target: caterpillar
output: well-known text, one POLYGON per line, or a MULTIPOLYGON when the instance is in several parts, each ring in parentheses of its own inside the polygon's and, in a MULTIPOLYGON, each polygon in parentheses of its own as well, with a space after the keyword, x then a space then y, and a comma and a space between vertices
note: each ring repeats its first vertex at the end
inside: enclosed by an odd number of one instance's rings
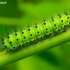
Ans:
POLYGON ((64 14, 58 14, 57 16, 53 17, 52 18, 52 19, 48 21, 44 20, 45 21, 41 24, 37 24, 37 23, 33 26, 28 26, 28 28, 24 29, 23 28, 13 32, 9 34, 7 34, 7 36, 3 38, 2 38, 1 42, 4 47, 4 49, 8 50, 6 51, 12 51, 10 52, 15 51, 17 51, 22 48, 30 44, 35 44, 39 41, 44 40, 50 37, 52 37, 66 31, 67 29, 68 27, 69 29, 70 23, 70 15, 66 13, 62 13, 64 14))

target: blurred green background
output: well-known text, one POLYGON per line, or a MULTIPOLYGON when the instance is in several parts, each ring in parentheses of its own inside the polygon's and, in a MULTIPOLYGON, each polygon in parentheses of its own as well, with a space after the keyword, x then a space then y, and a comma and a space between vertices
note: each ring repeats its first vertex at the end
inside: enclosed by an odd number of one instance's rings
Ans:
MULTIPOLYGON (((0 0, 1 1, 5 1, 8 3, 6 4, 0 4, 0 37, 4 37, 4 35, 8 32, 10 32, 20 25, 21 28, 22 24, 24 28, 29 25, 33 25, 36 22, 40 22, 38 21, 42 22, 44 20, 42 19, 47 19, 47 20, 51 17, 56 15, 60 13, 66 12, 70 13, 70 0, 0 0), (13 27, 16 26, 15 28, 13 27)), ((31 56, 27 58, 16 62, 5 66, 2 68, 0 70, 70 70, 70 42, 64 44, 51 49, 47 50, 36 55, 31 56)))

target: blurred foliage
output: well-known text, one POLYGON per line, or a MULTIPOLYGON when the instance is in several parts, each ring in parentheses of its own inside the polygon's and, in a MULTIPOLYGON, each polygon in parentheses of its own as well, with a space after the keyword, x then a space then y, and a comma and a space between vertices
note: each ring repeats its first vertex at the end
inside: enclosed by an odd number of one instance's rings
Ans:
MULTIPOLYGON (((22 14, 20 10, 18 10, 17 5, 17 4, 16 0, 6 0, 7 2, 8 3, 4 5, 0 4, 0 16, 3 17, 16 17, 16 18, 21 16, 21 14, 22 14), (19 14, 18 15, 18 13, 19 13, 19 14)), ((1 1, 6 1, 4 0, 0 0, 1 1)))
MULTIPOLYGON (((5 5, 1 5, 0 3, 0 18, 2 18, 1 20, 0 23, 1 23, 0 26, 0 37, 2 37, 8 33, 6 32, 11 32, 11 31, 16 29, 15 26, 6 25, 7 22, 10 24, 14 24, 16 23, 18 24, 17 22, 13 21, 15 22, 11 23, 12 22, 12 18, 18 18, 20 19, 20 23, 19 24, 21 24, 22 27, 22 24, 24 28, 25 26, 34 24, 35 22, 42 21, 44 19, 50 18, 50 17, 55 15, 59 13, 62 13, 66 11, 70 13, 70 1, 68 0, 6 0, 7 2, 7 4, 5 5), (4 21, 7 17, 7 19, 11 18, 10 22, 8 19, 5 23, 4 21), (4 24, 5 24, 4 26, 2 23, 2 20, 4 24), (5 18, 3 19, 2 17, 3 17, 5 18), (6 30, 5 28, 6 26, 6 30)), ((65 44, 64 44, 51 49, 43 52, 41 53, 27 58, 12 64, 10 64, 0 69, 1 70, 70 70, 70 42, 65 44)), ((0 0, 3 1, 5 0, 0 0)), ((18 19, 17 20, 18 22, 18 19)))

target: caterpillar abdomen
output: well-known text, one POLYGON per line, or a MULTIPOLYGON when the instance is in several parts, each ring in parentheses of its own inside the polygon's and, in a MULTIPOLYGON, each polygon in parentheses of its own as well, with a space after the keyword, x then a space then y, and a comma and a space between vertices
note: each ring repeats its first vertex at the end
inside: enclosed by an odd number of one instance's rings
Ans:
POLYGON ((30 26, 26 29, 23 29, 15 31, 12 33, 7 35, 7 37, 4 37, 3 41, 2 39, 2 43, 7 50, 12 50, 22 47, 20 46, 25 46, 25 44, 32 42, 34 42, 38 40, 39 38, 39 40, 49 37, 50 35, 54 36, 54 35, 64 31, 67 26, 67 29, 70 25, 70 21, 69 23, 70 19, 70 15, 69 14, 65 14, 65 13, 61 15, 59 15, 57 16, 53 18, 53 16, 51 20, 47 21, 45 21, 41 24, 35 24, 35 26, 30 26))

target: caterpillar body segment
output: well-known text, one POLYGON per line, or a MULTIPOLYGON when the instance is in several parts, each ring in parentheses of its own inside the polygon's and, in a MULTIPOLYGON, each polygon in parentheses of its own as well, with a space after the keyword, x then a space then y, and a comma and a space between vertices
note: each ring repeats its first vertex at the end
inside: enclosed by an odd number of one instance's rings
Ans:
POLYGON ((36 41, 36 42, 45 39, 43 38, 47 38, 51 36, 52 35, 53 36, 58 34, 62 32, 67 28, 70 26, 70 15, 69 14, 65 14, 65 13, 61 15, 60 14, 54 17, 52 17, 52 19, 48 21, 44 21, 42 24, 35 24, 35 26, 29 26, 28 28, 20 30, 18 30, 10 34, 9 33, 7 37, 4 37, 4 39, 3 44, 6 49, 11 50, 9 49, 13 50, 22 47, 20 46, 25 46, 25 44, 31 44, 32 41, 32 43, 36 41))
POLYGON ((45 22, 44 21, 43 27, 42 25, 43 29, 44 35, 50 35, 48 34, 53 33, 52 27, 49 21, 45 22))
POLYGON ((17 44, 13 34, 9 34, 7 38, 4 39, 4 44, 7 49, 10 49, 8 48, 12 49, 17 46, 19 45, 17 44))
POLYGON ((39 38, 44 36, 44 32, 42 24, 37 24, 35 28, 36 33, 36 37, 39 38))
POLYGON ((36 34, 35 28, 31 26, 31 27, 28 28, 28 29, 29 41, 34 41, 35 40, 37 35, 36 34))

